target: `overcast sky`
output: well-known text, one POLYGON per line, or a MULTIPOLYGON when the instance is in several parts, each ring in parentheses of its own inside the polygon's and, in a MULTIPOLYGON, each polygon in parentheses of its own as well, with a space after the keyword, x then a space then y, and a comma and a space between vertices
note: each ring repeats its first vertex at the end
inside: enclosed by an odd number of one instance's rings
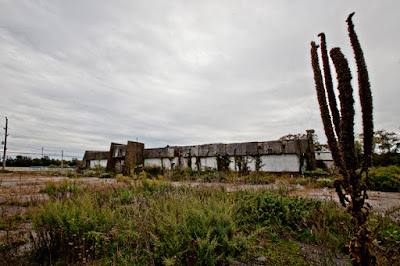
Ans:
MULTIPOLYGON (((325 140, 317 102, 310 60, 310 40, 319 41, 317 34, 325 31, 329 48, 340 46, 348 58, 355 78, 354 60, 347 33, 346 17, 355 10, 354 22, 368 65, 373 92, 375 128, 398 132, 400 125, 399 89, 400 53, 400 1, 282 1, 212 1, 122 1, 0 0, 0 126, 5 123, 4 115, 9 118, 8 155, 20 152, 40 154, 43 146, 45 154, 60 154, 62 149, 67 156, 82 157, 84 150, 108 150, 111 141, 125 143, 129 140, 144 142, 146 147, 273 140, 287 134, 305 133, 305 129, 315 129, 321 141, 325 140)), ((356 101, 356 130, 361 134, 359 103, 356 101)), ((353 86, 357 95, 356 77, 353 86)))

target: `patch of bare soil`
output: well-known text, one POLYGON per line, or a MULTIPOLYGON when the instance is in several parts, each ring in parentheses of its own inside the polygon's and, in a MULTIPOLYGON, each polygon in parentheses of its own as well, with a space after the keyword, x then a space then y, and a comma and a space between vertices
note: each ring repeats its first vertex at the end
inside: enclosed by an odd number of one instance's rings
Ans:
POLYGON ((351 265, 351 263, 350 259, 346 256, 340 253, 333 253, 330 251, 320 247, 316 245, 303 243, 300 242, 299 244, 306 255, 306 259, 310 264, 311 265, 351 265))

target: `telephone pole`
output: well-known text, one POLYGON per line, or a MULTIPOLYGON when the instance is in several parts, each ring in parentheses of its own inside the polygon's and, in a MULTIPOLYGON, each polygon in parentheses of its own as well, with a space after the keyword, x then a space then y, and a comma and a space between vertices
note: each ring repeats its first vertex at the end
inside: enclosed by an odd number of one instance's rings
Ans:
POLYGON ((42 159, 43 157, 43 152, 44 148, 42 146, 42 159))
POLYGON ((8 133, 7 135, 8 129, 8 119, 9 118, 5 117, 6 121, 6 125, 4 129, 5 129, 5 137, 4 144, 3 161, 2 168, 3 172, 5 170, 6 162, 6 157, 7 143, 7 139, 8 133))
POLYGON ((62 149, 61 158, 61 171, 63 171, 63 151, 62 149))

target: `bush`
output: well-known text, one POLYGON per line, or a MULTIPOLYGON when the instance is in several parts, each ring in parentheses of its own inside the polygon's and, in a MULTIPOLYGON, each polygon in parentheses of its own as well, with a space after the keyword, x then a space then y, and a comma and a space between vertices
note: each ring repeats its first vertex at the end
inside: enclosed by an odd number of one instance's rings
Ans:
POLYGON ((317 170, 305 171, 304 174, 306 177, 316 178, 314 179, 321 178, 329 176, 329 173, 326 171, 320 168, 315 169, 317 170))
POLYGON ((72 170, 74 171, 68 171, 66 174, 67 177, 70 178, 77 178, 78 177, 76 171, 72 170))
POLYGON ((158 177, 156 176, 161 175, 163 174, 163 170, 162 167, 155 165, 151 166, 145 166, 143 169, 143 171, 147 172, 152 177, 158 177))
POLYGON ((333 180, 329 178, 320 178, 318 179, 314 182, 312 186, 318 188, 333 188, 333 180))
POLYGON ((369 189, 389 192, 400 192, 400 167, 398 166, 387 166, 389 167, 384 167, 372 168, 369 174, 371 184, 369 189))
POLYGON ((178 166, 174 168, 176 169, 171 170, 171 179, 174 181, 178 181, 187 179, 186 178, 186 172, 184 167, 178 166))
POLYGON ((307 219, 311 212, 320 206, 321 202, 316 202, 309 199, 304 199, 295 197, 291 198, 274 193, 263 191, 251 192, 243 191, 235 194, 239 198, 236 203, 238 207, 237 218, 242 226, 247 230, 253 230, 257 228, 268 227, 275 228, 277 233, 279 234, 286 230, 280 230, 283 228, 289 229, 289 231, 295 232, 303 226, 302 221, 307 219))
POLYGON ((115 178, 115 173, 111 172, 107 172, 109 173, 103 173, 99 174, 99 176, 97 177, 102 178, 115 178))

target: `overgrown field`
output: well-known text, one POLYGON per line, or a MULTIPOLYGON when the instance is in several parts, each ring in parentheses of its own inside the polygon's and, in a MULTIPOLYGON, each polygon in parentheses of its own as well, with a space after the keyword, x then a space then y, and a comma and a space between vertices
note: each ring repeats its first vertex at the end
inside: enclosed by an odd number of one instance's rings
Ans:
MULTIPOLYGON (((115 184, 85 184, 73 180, 60 183, 49 182, 43 190, 50 196, 51 200, 44 204, 34 207, 26 214, 1 220, 2 230, 8 230, 10 226, 16 228, 24 222, 32 222, 32 233, 29 239, 21 240, 32 244, 24 257, 15 257, 14 246, 6 242, 1 247, 1 259, 3 263, 38 264, 135 264, 143 265, 152 264, 168 265, 183 264, 242 264, 296 265, 348 263, 346 242, 352 234, 350 216, 344 213, 344 210, 333 202, 321 202, 287 196, 284 192, 261 190, 238 191, 229 193, 223 188, 175 186, 161 181, 125 179, 115 184)), ((400 225, 380 216, 373 216, 371 221, 377 245, 376 250, 381 264, 400 264, 400 225)))

